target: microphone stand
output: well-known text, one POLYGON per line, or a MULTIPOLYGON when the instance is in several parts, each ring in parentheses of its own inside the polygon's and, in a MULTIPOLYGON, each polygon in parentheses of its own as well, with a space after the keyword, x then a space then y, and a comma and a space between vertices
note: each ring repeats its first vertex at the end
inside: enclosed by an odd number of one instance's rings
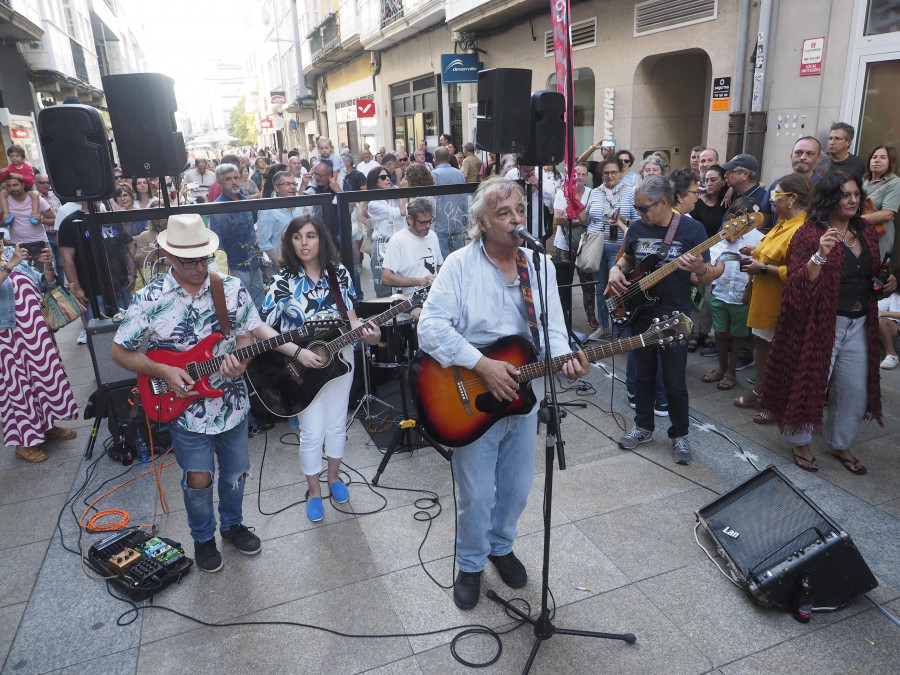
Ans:
MULTIPOLYGON (((495 591, 489 589, 486 594, 489 599, 499 604, 533 626, 536 639, 522 673, 529 672, 542 643, 557 634, 620 640, 632 645, 637 639, 633 633, 618 634, 558 628, 551 622, 549 606, 549 576, 550 538, 552 514, 553 464, 555 447, 561 471, 566 469, 564 444, 559 427, 559 420, 565 416, 565 411, 561 410, 556 396, 555 379, 553 375, 550 347, 547 291, 541 275, 541 253, 534 250, 533 259, 541 308, 539 319, 542 331, 545 371, 545 395, 538 412, 538 421, 547 427, 545 450, 545 472, 543 514, 544 536, 543 541, 542 594, 541 611, 538 618, 533 618, 497 595, 495 591)), ((539 223, 543 217, 539 213, 539 223)))

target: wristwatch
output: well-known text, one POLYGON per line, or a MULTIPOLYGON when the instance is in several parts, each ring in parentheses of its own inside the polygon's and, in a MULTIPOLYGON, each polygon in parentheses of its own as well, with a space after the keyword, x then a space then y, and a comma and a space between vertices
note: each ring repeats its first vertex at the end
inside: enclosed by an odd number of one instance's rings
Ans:
POLYGON ((767 274, 768 263, 764 263, 762 267, 761 273, 763 274, 767 274))

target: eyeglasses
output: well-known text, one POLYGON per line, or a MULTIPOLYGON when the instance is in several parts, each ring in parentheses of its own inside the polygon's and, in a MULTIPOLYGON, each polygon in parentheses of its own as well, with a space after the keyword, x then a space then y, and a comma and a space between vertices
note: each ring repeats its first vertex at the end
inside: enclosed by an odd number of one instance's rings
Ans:
POLYGON ((659 204, 661 200, 657 200, 657 201, 651 204, 646 206, 635 204, 634 206, 637 211, 645 216, 648 212, 648 211, 658 204, 659 204))
POLYGON ((273 184, 274 187, 280 187, 284 186, 297 188, 296 187, 296 183, 293 181, 284 181, 286 182, 282 182, 273 184))
POLYGON ((35 184, 46 185, 50 185, 50 181, 35 181, 35 184))
POLYGON ((741 167, 736 167, 725 171, 726 176, 733 173, 738 172, 749 172, 749 170, 745 168, 741 167))
POLYGON ((403 158, 398 158, 398 161, 401 162, 408 162, 409 160, 408 156, 403 158))
POLYGON ((378 179, 381 180, 387 179, 390 180, 390 175, 388 174, 382 174, 378 176, 378 179))
POLYGON ((425 226, 429 226, 433 224, 434 222, 434 218, 430 218, 432 219, 425 220, 415 219, 415 222, 420 225, 425 226))
POLYGON ((210 256, 205 258, 199 259, 190 260, 186 261, 179 258, 177 258, 185 270, 191 270, 196 269, 198 265, 202 264, 204 267, 208 268, 215 260, 214 256, 210 256))
POLYGON ((323 178, 328 177, 332 174, 328 173, 320 173, 313 171, 312 174, 318 178, 323 178))
POLYGON ((617 170, 613 170, 615 171, 605 171, 601 174, 604 176, 615 176, 619 175, 620 172, 617 170))

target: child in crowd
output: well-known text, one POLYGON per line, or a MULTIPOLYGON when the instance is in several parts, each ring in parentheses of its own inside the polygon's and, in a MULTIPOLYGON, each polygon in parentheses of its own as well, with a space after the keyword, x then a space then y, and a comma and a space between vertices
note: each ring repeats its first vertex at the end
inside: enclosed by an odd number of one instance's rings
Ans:
POLYGON ((329 164, 331 168, 333 176, 336 180, 341 169, 334 160, 332 156, 334 151, 333 144, 330 138, 324 137, 320 137, 317 141, 317 148, 318 156, 317 161, 329 164))
MULTIPOLYGON (((750 279, 742 260, 740 249, 746 247, 755 248, 764 236, 757 228, 752 228, 738 238, 727 238, 714 245, 710 250, 711 259, 715 264, 720 260, 724 262, 725 270, 712 286, 710 306, 718 360, 718 368, 703 376, 702 381, 707 383, 718 382, 717 389, 730 390, 736 385, 736 366, 741 354, 744 339, 751 333, 747 325, 749 304, 744 304, 744 294, 750 279)), ((754 209, 759 204, 755 199, 744 197, 733 202, 728 218, 733 218, 754 209)))
POLYGON ((897 348, 900 341, 900 292, 896 292, 878 301, 879 329, 880 338, 886 354, 880 365, 881 369, 895 369, 900 362, 897 353, 897 348))
MULTIPOLYGON (((30 220, 31 224, 38 225, 40 214, 40 195, 34 188, 34 181, 35 173, 33 167, 25 161, 25 149, 19 145, 11 145, 7 150, 7 155, 9 159, 9 166, 0 173, 0 183, 3 183, 10 174, 17 174, 21 177, 32 204, 32 214, 30 220)), ((16 216, 10 214, 7 189, 1 189, 0 194, 0 224, 11 225, 16 216)))

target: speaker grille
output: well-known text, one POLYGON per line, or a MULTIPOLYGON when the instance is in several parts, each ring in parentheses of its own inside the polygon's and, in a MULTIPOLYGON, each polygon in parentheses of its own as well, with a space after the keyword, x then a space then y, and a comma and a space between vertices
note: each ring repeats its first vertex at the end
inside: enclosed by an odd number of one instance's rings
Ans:
POLYGON ((111 350, 118 324, 108 320, 92 319, 89 324, 87 331, 89 348, 94 368, 97 385, 108 389, 132 386, 137 382, 135 374, 116 365, 111 358, 111 350))
POLYGON ((714 515, 707 518, 709 529, 717 532, 720 544, 725 548, 738 568, 747 576, 753 578, 792 553, 805 548, 829 533, 835 532, 834 528, 816 511, 788 484, 779 480, 770 480, 738 500, 726 505, 714 515), (738 534, 737 539, 723 531, 727 529, 738 534))

